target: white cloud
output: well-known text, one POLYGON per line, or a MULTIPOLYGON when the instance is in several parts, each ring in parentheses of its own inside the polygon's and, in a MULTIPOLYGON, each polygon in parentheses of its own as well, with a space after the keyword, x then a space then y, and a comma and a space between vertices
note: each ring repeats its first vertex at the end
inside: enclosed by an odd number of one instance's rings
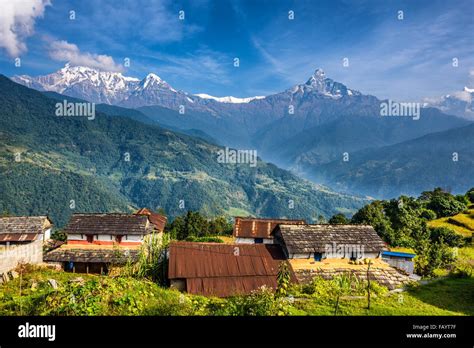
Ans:
POLYGON ((116 64, 114 60, 111 56, 94 54, 86 52, 81 52, 77 45, 69 43, 66 41, 54 41, 50 43, 49 56, 56 61, 68 62, 72 65, 84 66, 105 71, 123 71, 123 66, 116 64))
POLYGON ((11 57, 16 57, 27 50, 25 39, 34 33, 34 27, 36 18, 43 16, 45 7, 51 4, 49 0, 22 0, 16 1, 10 0, 6 0, 1 2, 0 19, 0 47, 4 48, 11 57))

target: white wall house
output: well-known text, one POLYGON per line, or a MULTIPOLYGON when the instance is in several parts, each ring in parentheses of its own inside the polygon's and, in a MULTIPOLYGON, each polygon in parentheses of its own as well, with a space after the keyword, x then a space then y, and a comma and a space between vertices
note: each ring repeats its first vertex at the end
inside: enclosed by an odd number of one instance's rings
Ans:
POLYGON ((385 244, 371 226, 359 225, 339 225, 320 224, 316 225, 279 225, 277 229, 274 233, 276 243, 280 244, 286 256, 290 259, 313 259, 316 261, 321 261, 325 259, 350 259, 354 260, 368 258, 378 258, 383 250, 385 250, 385 244))

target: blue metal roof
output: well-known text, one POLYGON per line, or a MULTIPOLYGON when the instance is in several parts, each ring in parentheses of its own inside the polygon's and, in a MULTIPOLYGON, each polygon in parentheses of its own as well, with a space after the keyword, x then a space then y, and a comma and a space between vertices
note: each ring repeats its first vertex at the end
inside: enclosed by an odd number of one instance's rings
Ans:
POLYGON ((389 256, 400 257, 413 258, 417 255, 416 254, 400 252, 387 251, 383 251, 382 254, 382 256, 389 256))

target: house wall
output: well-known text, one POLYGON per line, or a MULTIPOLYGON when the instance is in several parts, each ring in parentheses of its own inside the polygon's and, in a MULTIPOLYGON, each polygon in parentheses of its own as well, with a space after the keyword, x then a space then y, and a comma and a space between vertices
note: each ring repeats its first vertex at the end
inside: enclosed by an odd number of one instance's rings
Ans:
POLYGON ((11 270, 15 268, 19 263, 23 263, 34 264, 42 263, 43 259, 43 240, 36 240, 32 242, 25 244, 14 244, 6 245, 4 244, 0 246, 0 274, 11 270))
MULTIPOLYGON (((291 254, 290 253, 289 258, 300 259, 314 258, 314 253, 294 253, 296 254, 291 254)), ((377 258, 379 255, 379 253, 364 253, 362 257, 362 259, 365 258, 377 258)), ((326 253, 322 253, 322 259, 323 259, 327 258, 326 253)), ((350 256, 346 256, 343 258, 350 258, 350 256)), ((339 259, 339 257, 336 258, 339 259)))
MULTIPOLYGON (((254 244, 255 242, 255 238, 249 238, 241 237, 237 237, 236 239, 236 243, 243 244, 254 244)), ((263 238, 263 244, 274 244, 274 242, 273 238, 263 238)))
POLYGON ((115 240, 115 236, 111 235, 95 235, 94 238, 94 240, 98 241, 109 242, 113 242, 115 240))
POLYGON ((383 260, 393 267, 404 271, 408 273, 409 274, 413 274, 414 272, 414 262, 405 258, 389 257, 383 257, 383 260))
POLYGON ((41 238, 44 241, 46 241, 50 239, 51 237, 51 228, 50 228, 48 229, 47 229, 44 233, 41 238))
POLYGON ((237 238, 236 239, 236 243, 243 244, 252 244, 254 243, 254 239, 252 238, 247 238, 239 237, 237 238))
MULTIPOLYGON (((123 235, 120 243, 116 242, 116 235, 108 235, 100 234, 98 235, 93 235, 93 239, 92 244, 98 245, 113 245, 115 244, 127 246, 127 245, 132 246, 142 244, 144 236, 142 235, 123 235)), ((72 244, 84 245, 91 244, 87 240, 87 234, 68 234, 67 243, 72 244)))
POLYGON ((70 240, 74 240, 78 241, 82 240, 86 240, 86 235, 82 234, 68 234, 67 237, 68 242, 70 240))

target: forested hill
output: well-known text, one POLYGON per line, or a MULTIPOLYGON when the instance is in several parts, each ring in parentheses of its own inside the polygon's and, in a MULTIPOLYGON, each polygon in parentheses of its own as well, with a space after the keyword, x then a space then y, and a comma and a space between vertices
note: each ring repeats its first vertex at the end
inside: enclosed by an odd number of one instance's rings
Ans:
POLYGON ((335 161, 314 168, 314 179, 346 192, 358 192, 375 197, 392 198, 400 192, 406 195, 416 195, 421 191, 425 191, 435 187, 442 187, 454 193, 463 193, 473 186, 474 180, 474 122, 465 126, 433 133, 415 139, 384 147, 359 151, 351 154, 351 160, 347 162, 335 161))
POLYGON ((217 152, 220 148, 203 140, 174 132, 125 117, 110 116, 97 112, 94 120, 89 120, 85 117, 59 117, 55 115, 55 104, 59 101, 13 82, 4 76, 0 76, 0 210, 10 214, 48 214, 59 227, 66 222, 70 214, 76 212, 129 211, 134 208, 145 206, 153 209, 164 208, 170 217, 180 214, 185 210, 198 210, 205 214, 250 214, 273 217, 300 217, 310 220, 322 215, 329 216, 337 212, 351 212, 363 205, 367 201, 352 196, 342 195, 300 179, 292 174, 273 165, 259 161, 255 168, 245 164, 223 164, 217 162, 217 152))

